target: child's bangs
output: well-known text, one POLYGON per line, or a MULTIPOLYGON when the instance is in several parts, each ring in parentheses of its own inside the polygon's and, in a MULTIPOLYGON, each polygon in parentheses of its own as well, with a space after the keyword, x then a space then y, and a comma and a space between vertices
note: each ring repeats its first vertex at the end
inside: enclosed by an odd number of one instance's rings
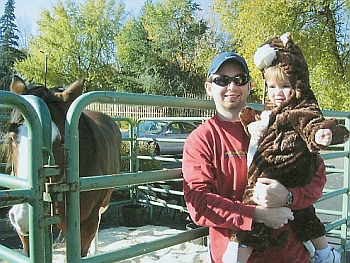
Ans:
POLYGON ((289 81, 288 77, 284 71, 283 71, 281 67, 277 66, 273 66, 266 69, 264 75, 266 81, 270 81, 271 79, 275 80, 279 82, 284 82, 288 80, 289 81))

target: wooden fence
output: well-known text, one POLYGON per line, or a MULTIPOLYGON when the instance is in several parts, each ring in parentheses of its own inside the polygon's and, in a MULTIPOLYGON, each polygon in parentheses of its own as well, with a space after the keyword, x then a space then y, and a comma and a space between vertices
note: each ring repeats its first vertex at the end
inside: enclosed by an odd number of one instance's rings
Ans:
POLYGON ((206 110, 186 108, 172 108, 168 107, 148 106, 125 105, 121 104, 105 104, 93 103, 85 107, 88 109, 102 112, 112 117, 122 117, 129 118, 136 121, 137 119, 144 118, 182 117, 211 117, 215 111, 211 110, 206 110))

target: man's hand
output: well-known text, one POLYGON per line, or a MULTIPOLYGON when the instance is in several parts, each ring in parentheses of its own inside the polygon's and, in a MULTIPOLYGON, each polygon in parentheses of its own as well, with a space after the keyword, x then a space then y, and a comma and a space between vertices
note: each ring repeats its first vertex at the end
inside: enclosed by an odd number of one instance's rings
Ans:
POLYGON ((284 225, 288 223, 288 220, 294 220, 294 217, 292 212, 289 208, 285 207, 271 208, 267 208, 259 206, 256 206, 254 216, 254 220, 257 222, 262 223, 271 228, 276 229, 283 227, 284 225))
POLYGON ((276 180, 265 178, 258 178, 257 181, 256 185, 254 189, 253 200, 259 205, 265 207, 282 207, 286 204, 286 200, 288 193, 288 189, 276 180))

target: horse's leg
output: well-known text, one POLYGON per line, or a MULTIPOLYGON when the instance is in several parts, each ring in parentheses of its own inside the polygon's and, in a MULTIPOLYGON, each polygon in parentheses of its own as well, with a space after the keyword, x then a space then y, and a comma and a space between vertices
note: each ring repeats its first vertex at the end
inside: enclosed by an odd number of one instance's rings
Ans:
POLYGON ((108 191, 104 190, 84 192, 80 193, 80 217, 81 247, 81 256, 84 257, 88 255, 90 245, 95 236, 96 232, 98 231, 98 227, 100 220, 100 216, 99 212, 100 212, 101 203, 103 203, 104 198, 108 191))
POLYGON ((23 253, 28 256, 29 254, 29 205, 25 203, 26 204, 21 204, 15 205, 10 209, 8 214, 9 218, 10 221, 12 225, 16 230, 21 241, 23 246, 23 253))
MULTIPOLYGON (((94 237, 96 232, 98 219, 98 211, 99 205, 94 202, 90 193, 92 192, 85 192, 81 194, 80 211, 80 222, 81 244, 81 256, 83 257, 87 256, 89 249, 90 244, 94 237), (94 206, 93 208, 90 206, 94 206)), ((66 217, 64 209, 64 205, 63 207, 61 202, 56 205, 56 213, 61 215, 61 222, 56 225, 64 232, 67 232, 66 223, 66 217)), ((93 191, 97 193, 99 191, 93 191)), ((98 199, 98 196, 95 198, 98 199)))
POLYGON ((99 253, 98 244, 98 228, 93 239, 88 250, 88 254, 89 256, 98 254, 99 253))
POLYGON ((115 189, 106 189, 103 195, 100 207, 99 206, 98 217, 98 221, 95 235, 90 245, 89 250, 89 255, 93 255, 98 253, 98 232, 102 214, 108 209, 111 196, 114 190, 115 189))
POLYGON ((26 236, 22 235, 18 232, 17 232, 20 239, 22 243, 23 249, 23 253, 25 256, 29 256, 29 237, 27 234, 26 236))
POLYGON ((89 249, 91 243, 98 229, 99 215, 99 205, 95 205, 86 219, 81 221, 81 250, 81 256, 83 257, 87 256, 89 249))
POLYGON ((106 207, 100 207, 99 212, 99 219, 96 232, 94 237, 90 245, 89 251, 88 254, 90 255, 94 255, 99 253, 98 244, 98 236, 99 226, 101 221, 101 217, 103 213, 107 210, 108 206, 106 207))

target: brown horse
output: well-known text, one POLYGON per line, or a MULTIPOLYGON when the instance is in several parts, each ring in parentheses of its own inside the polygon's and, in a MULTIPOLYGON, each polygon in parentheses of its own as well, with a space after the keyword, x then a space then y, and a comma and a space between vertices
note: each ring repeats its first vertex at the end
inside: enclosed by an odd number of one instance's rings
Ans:
MULTIPOLYGON (((79 167, 80 177, 96 175, 111 174, 118 174, 121 162, 121 143, 122 139, 120 129, 111 118, 99 112, 88 111, 84 111, 81 115, 78 126, 79 132, 79 167)), ((28 88, 23 80, 15 75, 12 81, 10 89, 13 92, 19 94, 29 94, 38 96, 46 103, 50 111, 52 119, 52 149, 55 159, 56 164, 63 168, 64 166, 64 129, 66 113, 73 100, 82 94, 84 81, 78 80, 65 89, 61 88, 49 89, 43 86, 36 86, 28 88)), ((90 191, 80 193, 81 248, 81 256, 85 256, 88 254, 90 245, 98 230, 101 214, 108 206, 113 189, 106 189, 102 190, 90 191)), ((27 169, 21 165, 26 157, 25 154, 21 154, 21 148, 26 139, 27 129, 24 119, 18 112, 13 111, 9 134, 9 148, 13 156, 9 156, 13 162, 13 171, 14 175, 24 178, 28 178, 27 169)), ((22 241, 24 253, 28 255, 29 249, 28 204, 21 204, 13 206, 9 213, 10 221, 16 229, 22 241)), ((63 220, 57 225, 62 231, 66 230, 65 206, 63 201, 55 204, 55 213, 60 215, 63 220)), ((53 180, 57 182, 64 180, 63 169, 60 175, 53 180)))

